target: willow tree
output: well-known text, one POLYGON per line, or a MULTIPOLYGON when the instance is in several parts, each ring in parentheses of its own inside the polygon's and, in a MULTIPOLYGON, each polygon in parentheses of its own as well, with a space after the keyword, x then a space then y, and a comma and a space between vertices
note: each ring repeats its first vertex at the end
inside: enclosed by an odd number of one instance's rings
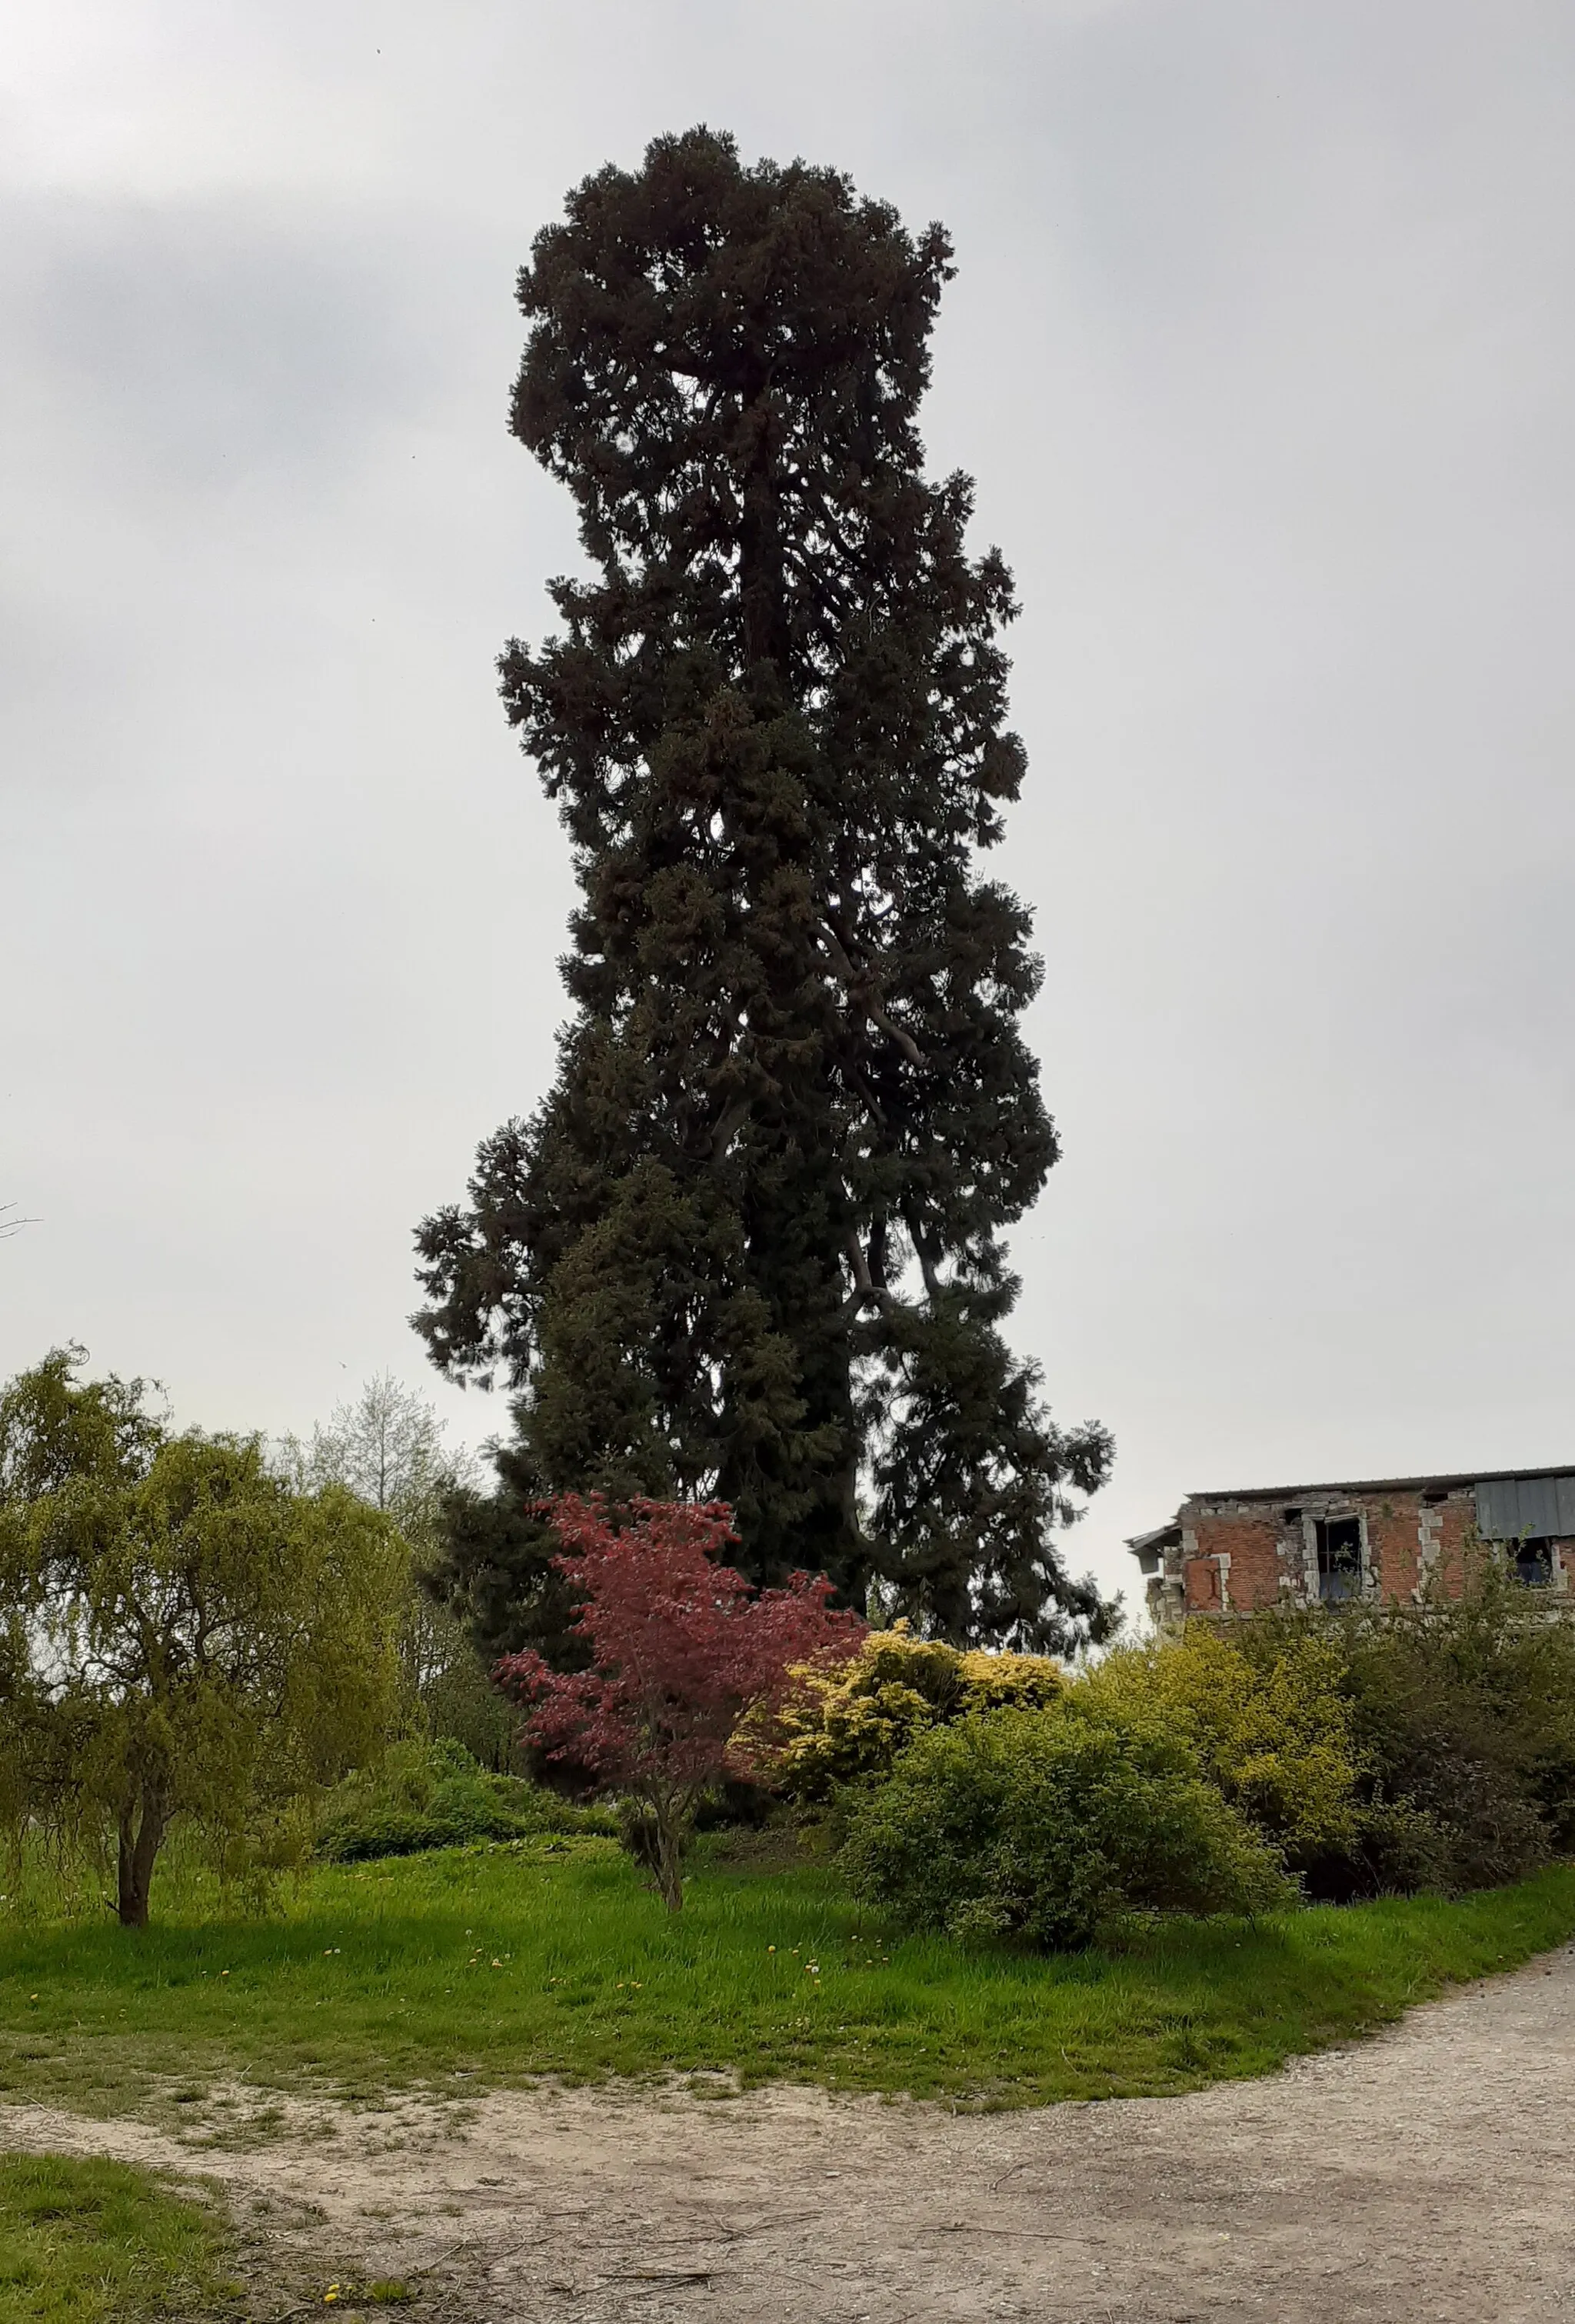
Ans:
POLYGON ((551 586, 561 626, 539 650, 513 641, 500 662, 506 708, 567 826, 580 891, 564 974, 572 1004, 550 1092, 483 1145, 466 1202, 426 1220, 417 1236, 428 1305, 415 1321, 449 1376, 507 1379, 516 1423, 497 1502, 456 1509, 449 1576, 500 1643, 529 1632, 548 1547, 522 1505, 562 1489, 726 1499, 736 1512, 741 1566, 766 1583, 801 1565, 824 1570, 853 1603, 879 1582, 889 1602, 950 1637, 1045 1646, 1100 1629, 1105 1615, 1091 1584, 1068 1578, 1055 1537, 1111 1457, 1102 1427, 1058 1427, 1000 1330, 1017 1294, 1000 1236, 1036 1197, 1058 1149, 1019 1021, 1041 979, 1023 903, 979 869, 1024 778, 1024 750, 1007 724, 1002 628, 1016 609, 999 554, 969 555, 970 480, 926 478, 916 422, 951 244, 938 225, 917 235, 831 170, 741 164, 732 140, 701 129, 653 143, 638 174, 608 166, 576 189, 518 280, 530 331, 512 402, 512 432, 575 496, 589 571, 551 586))
POLYGON ((181 1821, 195 1826, 223 1870, 261 1877, 309 1848, 318 1795, 349 1766, 378 1755, 399 1710, 398 1628, 410 1554, 390 1522, 341 1488, 300 1493, 268 1470, 261 1440, 170 1434, 138 1381, 78 1379, 81 1350, 63 1350, 0 1388, 0 1817, 18 1844, 30 1828, 110 1835, 116 1863, 116 1910, 123 1924, 145 1925, 154 1870, 168 1837, 181 1821))

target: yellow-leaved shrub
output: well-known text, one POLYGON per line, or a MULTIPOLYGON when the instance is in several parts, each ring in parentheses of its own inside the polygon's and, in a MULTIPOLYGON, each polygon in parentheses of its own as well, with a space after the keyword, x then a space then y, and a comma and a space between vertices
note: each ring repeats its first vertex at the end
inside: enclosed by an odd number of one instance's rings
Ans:
POLYGON ((1068 1710, 1117 1725, 1156 1718, 1190 1740, 1206 1776, 1277 1848, 1287 1866, 1299 1870, 1354 1846, 1361 1819, 1358 1784, 1360 1764, 1339 1644, 1311 1630, 1286 1635, 1273 1655, 1247 1655, 1212 1627, 1195 1623, 1178 1639, 1119 1650, 1074 1682, 1065 1695, 1068 1710))
POLYGON ((1060 1699, 1066 1683, 1059 1665, 1047 1657, 960 1650, 941 1641, 920 1639, 901 1622, 889 1629, 870 1633, 856 1656, 829 1671, 805 1670, 797 1693, 775 1717, 770 1738, 755 1738, 749 1755, 775 1787, 803 1806, 825 1803, 845 1785, 884 1775, 908 1745, 933 1729, 981 1712, 1009 1709, 1045 1709, 1060 1699))

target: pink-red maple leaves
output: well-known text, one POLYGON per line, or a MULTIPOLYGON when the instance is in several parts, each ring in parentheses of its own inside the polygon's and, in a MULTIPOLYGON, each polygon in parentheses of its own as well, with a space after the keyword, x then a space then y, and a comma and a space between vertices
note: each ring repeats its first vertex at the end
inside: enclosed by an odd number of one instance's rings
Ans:
POLYGON ((846 1658, 857 1650, 867 1627, 856 1614, 830 1608, 831 1585, 824 1577, 795 1572, 784 1588, 757 1591, 721 1557, 737 1539, 729 1506, 636 1499, 612 1509, 598 1496, 566 1495, 545 1506, 563 1548, 554 1563, 584 1596, 573 1620, 591 1651, 592 1668, 574 1674, 556 1672, 535 1652, 508 1655, 496 1667, 500 1682, 531 1708, 524 1733, 548 1757, 579 1762, 641 1803, 649 1813, 658 1884, 672 1910, 681 1902, 680 1860, 686 1824, 697 1795, 730 1770, 734 1734, 746 1713, 768 1711, 789 1691, 797 1666, 846 1658))

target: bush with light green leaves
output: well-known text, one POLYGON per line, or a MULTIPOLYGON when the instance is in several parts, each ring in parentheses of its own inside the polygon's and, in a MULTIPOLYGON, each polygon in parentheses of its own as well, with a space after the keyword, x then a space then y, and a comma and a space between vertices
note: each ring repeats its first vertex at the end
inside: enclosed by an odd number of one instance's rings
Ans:
POLYGON ((1353 1707, 1344 1689, 1345 1658, 1329 1628, 1310 1625, 1255 1642, 1255 1652, 1244 1651, 1240 1632, 1194 1622, 1180 1638, 1117 1651, 1076 1681, 1067 1694, 1068 1707, 1082 1717, 1114 1722, 1158 1722, 1185 1738, 1204 1775, 1277 1850, 1288 1868, 1302 1872, 1357 1845, 1361 1822, 1360 1753, 1353 1732, 1353 1707))
POLYGON ((1183 1733, 1155 1718, 1084 1718, 1061 1708, 993 1711, 929 1730, 911 1744, 885 1779, 851 1795, 840 1866, 856 1894, 915 1928, 938 1929, 956 1937, 1005 1937, 1046 1951, 1082 1947, 1119 1917, 1137 1912, 1254 1914, 1294 1904, 1296 1894, 1268 1843, 1202 1775, 1197 1755, 1183 1733))

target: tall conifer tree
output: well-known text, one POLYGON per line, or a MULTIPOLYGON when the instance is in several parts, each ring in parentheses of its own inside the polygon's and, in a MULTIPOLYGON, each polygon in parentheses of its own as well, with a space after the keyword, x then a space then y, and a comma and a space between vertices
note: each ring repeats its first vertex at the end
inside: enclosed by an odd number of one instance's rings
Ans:
POLYGON ((1103 1628, 1097 1591, 1066 1574, 1054 1536, 1109 1470, 1105 1430, 1055 1426, 999 1331, 1017 1294, 999 1235, 1035 1200, 1058 1149, 1018 1021, 1040 979, 1023 904, 977 870, 1025 773, 1022 746, 1004 724, 1010 577, 997 551, 969 558, 970 480, 926 481, 915 421, 951 244, 938 225, 918 236, 830 170, 741 164, 732 140, 701 129, 653 143, 637 175, 609 166, 577 189, 518 281, 530 332, 512 403, 511 431, 576 496, 591 576, 552 585, 562 630, 538 650, 512 642, 500 663, 506 707, 568 828, 581 893, 564 973, 573 1005, 550 1093, 483 1145, 466 1204, 440 1211, 418 1231, 427 1307, 415 1321, 451 1377, 506 1377, 516 1418, 496 1502, 456 1506, 450 1580, 491 1643, 518 1644, 532 1628, 548 1545, 522 1512, 531 1495, 570 1489, 724 1499, 735 1508, 745 1570, 770 1583, 797 1565, 824 1571, 855 1604, 870 1586, 949 1638, 1055 1646, 1103 1628))

